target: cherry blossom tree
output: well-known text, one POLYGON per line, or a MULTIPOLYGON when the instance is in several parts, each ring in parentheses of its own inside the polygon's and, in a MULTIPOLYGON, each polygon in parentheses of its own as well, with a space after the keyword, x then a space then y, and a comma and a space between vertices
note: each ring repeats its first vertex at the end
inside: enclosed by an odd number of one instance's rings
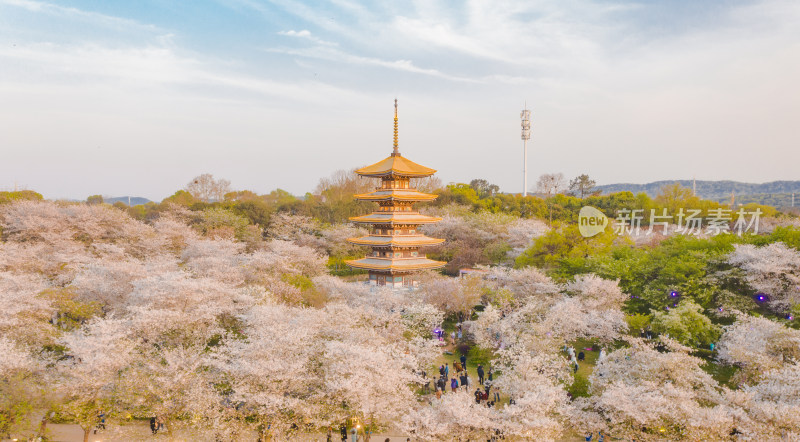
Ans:
POLYGON ((736 426, 737 420, 733 409, 726 405, 724 388, 720 387, 712 377, 702 369, 703 360, 689 355, 690 349, 668 339, 662 339, 663 351, 659 351, 654 344, 635 338, 629 338, 629 347, 612 351, 598 364, 590 378, 590 397, 580 398, 574 402, 578 429, 588 432, 604 430, 614 438, 646 440, 685 439, 695 440, 726 439, 736 426))
POLYGON ((118 319, 97 319, 79 329, 65 335, 59 340, 66 348, 66 356, 56 364, 57 374, 55 385, 60 398, 59 410, 63 415, 71 417, 84 430, 84 442, 88 442, 90 431, 98 422, 98 413, 102 410, 107 412, 116 409, 121 377, 135 356, 135 342, 128 337, 130 331, 126 320, 118 319))
POLYGON ((766 294, 769 298, 768 304, 777 310, 784 310, 800 303, 800 252, 779 242, 758 247, 748 244, 735 245, 736 249, 728 258, 728 262, 743 269, 745 273, 745 278, 749 285, 759 292, 766 294))
MULTIPOLYGON (((33 274, 2 271, 0 275, 0 327, 0 336, 26 345, 44 345, 52 342, 56 333, 48 322, 52 317, 54 310, 47 299, 38 295, 48 287, 46 280, 40 276, 33 274)), ((0 252, 6 252, 5 247, 0 252)))
POLYGON ((465 278, 457 278, 437 277, 431 274, 426 277, 421 279, 420 290, 426 303, 436 306, 439 310, 449 313, 461 313, 467 316, 478 303, 479 305, 483 292, 481 278, 477 276, 469 276, 465 278))
POLYGON ((42 398, 40 379, 43 361, 31 355, 30 350, 19 345, 10 339, 0 336, 0 387, 0 436, 10 439, 12 433, 28 426, 28 416, 42 398))
POLYGON ((121 400, 128 408, 137 410, 145 415, 156 416, 163 420, 169 435, 173 437, 178 427, 193 427, 205 433, 216 432, 209 420, 214 417, 218 417, 224 405, 220 393, 215 387, 206 369, 209 360, 202 347, 166 346, 153 346, 143 345, 138 353, 120 379, 121 400))
POLYGON ((736 380, 743 383, 752 383, 758 380, 767 372, 779 369, 789 362, 800 360, 800 331, 788 327, 784 325, 766 318, 739 314, 733 324, 725 327, 717 346, 717 358, 723 362, 741 367, 742 371, 737 375, 736 380))
POLYGON ((258 417, 253 421, 254 429, 264 433, 268 427, 273 435, 286 434, 293 425, 321 428, 354 416, 378 424, 388 424, 416 405, 412 386, 421 380, 416 373, 431 362, 438 353, 430 340, 405 338, 404 327, 400 314, 352 308, 343 303, 333 303, 322 309, 305 309, 277 304, 256 306, 242 317, 244 339, 227 339, 214 358, 214 365, 232 385, 232 400, 243 404, 242 413, 258 417))
POLYGON ((782 366, 768 370, 761 374, 761 380, 756 384, 746 386, 740 390, 728 392, 728 399, 735 406, 741 407, 747 414, 747 419, 742 419, 736 430, 753 440, 795 440, 800 438, 800 364, 794 361, 782 366))
MULTIPOLYGON (((556 347, 560 347, 565 343, 580 338, 595 338, 610 341, 618 338, 628 328, 621 308, 626 297, 619 288, 616 281, 608 281, 593 275, 579 275, 575 281, 559 287, 536 273, 515 273, 523 278, 524 283, 511 290, 522 291, 521 287, 531 287, 532 291, 522 301, 519 307, 508 313, 501 312, 494 308, 487 307, 476 322, 470 325, 470 331, 480 345, 501 348, 511 345, 527 345, 536 340, 553 340, 552 344, 556 347)), ((502 278, 511 278, 512 274, 501 275, 502 278)), ((504 279, 500 279, 500 284, 504 284, 504 279)))

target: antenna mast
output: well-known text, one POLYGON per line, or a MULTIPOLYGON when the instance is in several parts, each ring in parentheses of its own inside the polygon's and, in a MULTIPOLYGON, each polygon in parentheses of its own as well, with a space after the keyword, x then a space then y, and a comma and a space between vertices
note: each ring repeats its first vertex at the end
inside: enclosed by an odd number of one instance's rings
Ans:
POLYGON ((399 156, 398 133, 398 100, 395 98, 394 103, 395 110, 394 111, 394 130, 393 147, 393 151, 392 156, 399 156))
POLYGON ((521 119, 521 126, 522 130, 521 137, 523 141, 523 189, 522 196, 527 196, 528 185, 527 180, 527 142, 530 138, 530 113, 526 104, 520 115, 521 119))

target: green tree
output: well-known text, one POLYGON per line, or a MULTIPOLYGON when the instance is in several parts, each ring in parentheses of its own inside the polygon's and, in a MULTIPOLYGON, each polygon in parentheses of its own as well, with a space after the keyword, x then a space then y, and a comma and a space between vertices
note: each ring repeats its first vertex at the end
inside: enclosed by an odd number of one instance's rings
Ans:
POLYGON ((0 204, 21 200, 39 201, 43 200, 43 196, 35 191, 29 190, 21 190, 19 191, 0 191, 0 204))
POLYGON ((479 196, 476 190, 468 184, 460 183, 448 184, 443 191, 439 193, 439 199, 442 199, 441 204, 445 205, 449 203, 453 203, 471 206, 473 206, 477 204, 479 200, 479 196))
POLYGON ((199 201, 192 194, 185 190, 178 190, 171 196, 164 199, 161 203, 170 203, 188 207, 198 202, 199 201))
POLYGON ((261 199, 247 199, 236 203, 231 206, 232 211, 247 218, 251 224, 259 225, 263 227, 269 225, 270 217, 274 210, 265 202, 261 199))
POLYGON ((594 193, 594 188, 596 185, 596 181, 591 179, 587 174, 582 174, 570 181, 569 190, 577 194, 582 199, 586 196, 594 193))
POLYGON ((651 315, 634 313, 635 314, 626 315, 625 319, 629 327, 629 331, 632 335, 636 335, 646 329, 648 325, 650 325, 652 319, 651 315))
POLYGON ((95 205, 104 203, 104 198, 100 195, 92 195, 87 198, 87 204, 91 205, 95 205))
POLYGON ((300 200, 296 197, 290 193, 282 189, 277 189, 270 192, 269 194, 263 195, 260 197, 268 204, 279 208, 282 206, 291 204, 300 200))
POLYGON ((699 205, 700 199, 694 195, 692 189, 683 186, 679 183, 663 186, 654 200, 656 204, 660 207, 666 208, 669 214, 676 214, 680 208, 693 208, 699 205))
POLYGON ((472 187, 476 192, 479 198, 484 198, 494 196, 499 190, 499 186, 494 184, 490 184, 487 180, 483 179, 473 179, 470 183, 470 187, 472 187))
POLYGON ((202 211, 202 220, 200 225, 204 233, 209 233, 215 230, 227 228, 232 229, 235 237, 241 239, 245 233, 249 223, 247 218, 237 214, 230 210, 219 207, 212 207, 202 211))
POLYGON ((249 190, 243 190, 241 191, 237 191, 229 192, 224 195, 224 201, 238 201, 236 202, 257 200, 261 198, 256 193, 249 190))
POLYGON ((709 317, 703 314, 703 307, 688 299, 680 302, 678 306, 666 312, 654 312, 652 322, 652 329, 657 333, 666 334, 684 344, 697 347, 704 346, 716 341, 721 333, 721 329, 712 323, 709 317))
POLYGON ((518 268, 532 266, 549 269, 553 269, 566 260, 583 260, 593 256, 610 253, 615 240, 619 237, 609 230, 590 238, 583 237, 574 223, 553 229, 546 234, 535 239, 533 245, 524 251, 516 260, 515 264, 518 268))

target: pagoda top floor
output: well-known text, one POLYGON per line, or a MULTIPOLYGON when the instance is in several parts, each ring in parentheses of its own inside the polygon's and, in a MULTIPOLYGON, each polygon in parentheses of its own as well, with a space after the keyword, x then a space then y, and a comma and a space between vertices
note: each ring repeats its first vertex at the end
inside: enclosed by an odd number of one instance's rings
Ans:
POLYGON ((435 170, 418 164, 400 155, 400 152, 394 152, 388 157, 376 163, 356 170, 357 175, 366 177, 387 178, 398 177, 419 178, 431 176, 437 171, 435 170))

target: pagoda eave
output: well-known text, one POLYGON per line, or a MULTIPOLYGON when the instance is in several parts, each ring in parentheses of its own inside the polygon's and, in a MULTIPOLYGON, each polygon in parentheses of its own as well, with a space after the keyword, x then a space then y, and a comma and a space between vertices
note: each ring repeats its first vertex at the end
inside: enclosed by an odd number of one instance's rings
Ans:
POLYGON ((404 157, 397 152, 379 162, 356 170, 355 172, 360 176, 382 178, 390 176, 417 178, 426 177, 435 174, 436 170, 418 164, 404 157))
POLYGON ((369 215, 353 217, 348 218, 353 223, 372 224, 408 225, 430 224, 438 222, 442 220, 442 218, 417 215, 403 214, 399 216, 395 214, 381 213, 377 212, 369 215))
POLYGON ((406 201, 410 202, 417 201, 432 201, 438 198, 438 195, 422 193, 414 190, 410 191, 396 191, 390 192, 378 190, 367 194, 359 194, 354 196, 357 200, 376 201, 406 201))
POLYGON ((444 239, 432 238, 425 236, 404 237, 390 236, 381 237, 377 236, 364 236, 366 237, 352 238, 348 238, 347 241, 353 244, 368 246, 386 246, 409 247, 420 247, 436 245, 444 242, 444 239))
POLYGON ((433 269, 444 267, 448 263, 444 262, 431 260, 426 258, 416 259, 401 259, 385 260, 373 258, 364 258, 359 260, 353 260, 345 261, 345 264, 353 268, 366 270, 381 271, 386 271, 394 273, 411 272, 420 270, 433 269), (414 261, 412 262, 402 262, 404 261, 414 261))

